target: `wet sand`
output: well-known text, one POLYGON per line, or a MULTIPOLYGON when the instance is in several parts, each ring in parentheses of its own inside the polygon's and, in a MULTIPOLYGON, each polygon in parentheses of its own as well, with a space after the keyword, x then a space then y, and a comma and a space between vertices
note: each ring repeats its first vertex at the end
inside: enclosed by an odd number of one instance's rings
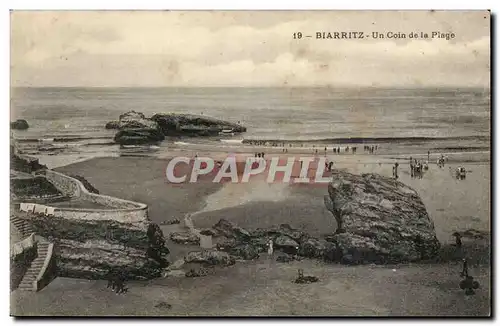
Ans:
MULTIPOLYGON (((482 285, 474 296, 465 296, 458 286, 460 266, 457 262, 448 261, 438 264, 416 264, 393 266, 366 266, 348 267, 335 264, 325 265, 312 260, 283 264, 268 261, 264 254, 257 262, 238 262, 235 266, 218 270, 216 274, 198 279, 178 278, 157 279, 146 282, 130 282, 127 295, 116 295, 105 287, 105 282, 58 278, 35 296, 17 291, 11 294, 13 306, 19 307, 15 314, 154 315, 438 315, 487 315, 490 310, 490 289, 489 240, 464 239, 466 251, 477 258, 471 265, 470 272, 482 285), (320 283, 308 285, 293 284, 297 268, 304 268, 305 274, 320 277, 320 283), (163 310, 153 306, 162 301, 172 304, 172 310, 163 310)), ((165 182, 164 169, 169 159, 137 158, 99 158, 59 168, 58 171, 82 175, 102 193, 147 203, 150 207, 150 218, 156 222, 182 217, 187 213, 194 213, 193 220, 197 228, 210 227, 222 217, 246 228, 264 227, 284 223, 301 228, 314 235, 332 233, 336 227, 333 217, 324 207, 323 196, 326 192, 326 185, 289 186, 281 184, 252 183, 244 184, 213 184, 209 179, 195 184, 172 185, 165 182)), ((449 164, 442 169, 433 164, 422 179, 411 179, 407 165, 400 163, 400 180, 417 189, 435 225, 437 235, 444 247, 449 247, 452 232, 475 229, 490 233, 490 162, 467 162, 449 164), (465 180, 454 179, 452 171, 459 165, 464 166, 470 171, 465 180)), ((385 156, 352 155, 334 159, 335 167, 357 173, 373 172, 391 176, 393 158, 385 156)), ((180 257, 187 248, 178 248, 169 242, 172 261, 180 257)), ((171 228, 162 226, 166 234, 171 228)))

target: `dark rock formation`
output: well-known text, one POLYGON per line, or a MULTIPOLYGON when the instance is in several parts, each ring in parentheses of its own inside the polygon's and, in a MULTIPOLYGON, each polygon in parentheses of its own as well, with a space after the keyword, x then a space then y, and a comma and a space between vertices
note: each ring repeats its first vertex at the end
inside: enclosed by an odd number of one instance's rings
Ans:
POLYGON ((106 122, 105 128, 108 129, 119 129, 120 125, 119 121, 111 121, 107 123, 106 122))
POLYGON ((15 121, 10 123, 11 130, 12 129, 21 130, 25 130, 29 128, 29 125, 27 121, 23 119, 19 119, 15 121))
POLYGON ((119 118, 120 121, 124 120, 145 119, 145 115, 143 113, 135 111, 136 110, 133 110, 129 111, 120 115, 119 118))
POLYGON ((296 241, 285 235, 278 235, 274 240, 274 246, 279 249, 282 249, 286 252, 292 252, 296 251, 297 248, 298 250, 299 245, 296 241))
POLYGON ((161 128, 155 121, 145 118, 144 114, 134 111, 130 111, 120 115, 118 122, 114 121, 106 123, 106 129, 121 129, 114 137, 114 141, 122 145, 134 145, 154 143, 164 140, 164 136, 161 128))
POLYGON ((124 130, 121 130, 115 135, 114 140, 117 143, 121 145, 136 145, 156 143, 160 141, 165 140, 163 134, 154 129, 128 129, 124 130))
POLYGON ((219 235, 222 235, 229 238, 229 237, 233 237, 237 239, 249 240, 251 236, 249 232, 246 230, 242 228, 238 227, 234 225, 230 222, 224 219, 220 219, 218 223, 213 226, 213 229, 218 232, 219 235))
POLYGON ((239 124, 217 119, 211 117, 187 114, 178 114, 171 113, 167 114, 156 114, 151 117, 151 119, 157 122, 166 136, 179 136, 183 135, 188 136, 217 136, 223 130, 231 130, 236 133, 246 132, 246 128, 239 124))
POLYGON ((335 217, 339 226, 337 233, 329 237, 329 241, 334 242, 340 252, 344 263, 352 264, 369 263, 392 263, 423 260, 433 257, 437 254, 440 246, 435 234, 434 225, 429 217, 422 201, 415 190, 396 180, 373 174, 356 175, 344 172, 336 171, 333 175, 333 180, 328 187, 328 194, 325 198, 325 204, 335 217))
POLYGON ((259 254, 267 252, 268 244, 269 240, 273 240, 275 250, 280 251, 290 255, 299 255, 305 257, 321 259, 327 261, 340 261, 336 245, 325 240, 319 240, 308 236, 305 232, 295 229, 287 224, 283 224, 278 227, 274 227, 267 229, 259 229, 252 231, 248 231, 235 225, 224 219, 222 219, 212 227, 219 235, 225 238, 217 244, 218 250, 225 251, 238 258, 247 260, 257 258, 259 254))
POLYGON ((99 191, 87 180, 82 176, 78 175, 70 175, 71 177, 76 179, 80 181, 88 191, 95 194, 99 194, 99 191))
POLYGON ((46 166, 39 163, 39 159, 33 157, 22 155, 16 154, 13 146, 11 146, 10 163, 10 169, 13 170, 22 172, 31 173, 41 170, 46 170, 47 168, 46 166))
POLYGON ((36 233, 54 242, 58 273, 59 276, 92 279, 106 279, 109 273, 118 270, 128 279, 148 279, 161 276, 163 268, 168 265, 167 256, 169 251, 165 244, 165 239, 161 230, 156 224, 147 222, 133 223, 122 223, 112 220, 85 220, 69 219, 51 216, 41 216, 30 214, 29 222, 36 233))
POLYGON ((246 260, 250 260, 258 258, 261 251, 258 247, 248 243, 244 243, 238 245, 231 248, 229 253, 233 256, 246 260))
POLYGON ((200 237, 193 233, 189 232, 173 232, 170 234, 170 238, 173 242, 181 244, 188 244, 199 245, 200 243, 200 237))
POLYGON ((208 265, 212 265, 229 266, 235 264, 235 259, 227 253, 222 251, 210 250, 205 250, 201 251, 193 251, 188 253, 184 258, 186 263, 200 263, 208 265))
POLYGON ((323 239, 309 238, 300 243, 298 254, 301 256, 311 258, 323 259, 327 261, 338 261, 339 259, 336 245, 323 239))

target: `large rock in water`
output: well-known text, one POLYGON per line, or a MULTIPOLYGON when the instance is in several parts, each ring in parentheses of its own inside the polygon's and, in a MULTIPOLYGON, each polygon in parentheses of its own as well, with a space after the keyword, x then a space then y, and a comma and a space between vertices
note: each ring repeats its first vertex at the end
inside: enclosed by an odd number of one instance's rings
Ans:
POLYGON ((135 145, 155 143, 164 140, 164 135, 158 123, 150 119, 146 119, 142 113, 134 111, 130 111, 120 115, 119 122, 109 122, 105 125, 107 129, 114 129, 116 128, 120 130, 114 137, 114 141, 122 145, 135 145))
POLYGON ((435 234, 434 226, 421 199, 415 190, 396 180, 374 174, 356 175, 344 172, 335 171, 328 187, 328 193, 325 197, 325 205, 333 214, 339 226, 335 235, 329 237, 329 241, 334 242, 343 257, 342 261, 346 263, 392 263, 423 260, 428 259, 436 255, 440 246, 439 242, 435 234))
POLYGON ((55 253, 59 277, 60 276, 90 279, 106 279, 110 272, 118 270, 128 279, 149 279, 161 276, 163 268, 168 266, 167 256, 169 251, 165 244, 165 239, 161 230, 156 224, 148 222, 128 223, 123 223, 112 220, 84 220, 72 219, 50 216, 41 216, 30 214, 28 221, 35 232, 55 243, 55 253))
POLYGON ((121 145, 133 145, 150 144, 158 142, 164 140, 164 137, 162 133, 156 130, 152 129, 130 129, 126 130, 120 130, 115 136, 113 140, 121 145))
POLYGON ((183 135, 188 136, 217 136, 223 130, 231 130, 236 133, 246 132, 246 128, 239 124, 204 116, 188 114, 178 114, 170 113, 168 114, 156 114, 151 117, 151 120, 158 122, 165 136, 179 136, 183 135))
POLYGON ((24 130, 28 129, 29 127, 29 125, 27 121, 23 119, 19 119, 15 121, 10 123, 10 125, 11 129, 24 130))

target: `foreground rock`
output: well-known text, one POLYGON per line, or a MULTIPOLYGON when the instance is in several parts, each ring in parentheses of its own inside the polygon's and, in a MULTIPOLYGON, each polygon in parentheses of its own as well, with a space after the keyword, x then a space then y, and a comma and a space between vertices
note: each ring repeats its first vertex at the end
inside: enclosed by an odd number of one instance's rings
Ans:
POLYGON ((429 217, 422 201, 416 191, 401 182, 374 174, 357 175, 336 171, 333 176, 333 180, 328 187, 328 194, 324 198, 326 207, 331 211, 337 221, 338 227, 337 233, 327 239, 335 244, 342 262, 347 264, 374 263, 394 263, 423 260, 433 258, 438 252, 440 245, 435 234, 434 225, 429 217))
POLYGON ((173 232, 170 234, 170 238, 173 242, 181 244, 188 244, 199 245, 200 243, 200 237, 193 233, 187 232, 173 232))
POLYGON ((207 265, 211 265, 228 266, 235 264, 235 259, 227 253, 222 251, 210 250, 203 250, 201 251, 194 251, 190 252, 186 255, 184 259, 186 263, 202 263, 207 265))
POLYGON ((151 117, 152 120, 157 122, 166 136, 216 136, 224 130, 229 130, 236 133, 246 132, 246 128, 239 124, 217 119, 211 117, 187 114, 178 114, 170 113, 168 114, 156 114, 151 117))
POLYGON ((110 272, 119 271, 128 279, 149 279, 162 276, 162 269, 168 266, 167 256, 169 251, 165 244, 165 239, 161 230, 156 224, 147 222, 133 223, 122 223, 111 220, 104 220, 100 221, 68 219, 52 216, 48 217, 30 214, 29 222, 36 233, 54 242, 58 272, 58 276, 92 279, 106 279, 110 272))
POLYGON ((11 130, 12 129, 21 130, 25 130, 29 128, 29 125, 27 121, 23 119, 19 119, 15 121, 10 123, 11 130))

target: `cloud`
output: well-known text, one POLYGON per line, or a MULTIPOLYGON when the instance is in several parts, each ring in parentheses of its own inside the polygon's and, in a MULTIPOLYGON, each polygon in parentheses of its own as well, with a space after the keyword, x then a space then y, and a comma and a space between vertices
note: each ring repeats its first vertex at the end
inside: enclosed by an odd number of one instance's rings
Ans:
POLYGON ((14 12, 11 16, 11 47, 12 85, 17 86, 248 86, 384 85, 391 86, 426 85, 489 86, 490 53, 489 30, 489 14, 485 12, 225 12, 132 12, 14 12), (441 39, 423 40, 406 39, 318 40, 314 38, 293 39, 293 32, 314 35, 316 31, 333 32, 337 31, 392 32, 433 31, 453 32, 456 37, 450 40, 441 39))

